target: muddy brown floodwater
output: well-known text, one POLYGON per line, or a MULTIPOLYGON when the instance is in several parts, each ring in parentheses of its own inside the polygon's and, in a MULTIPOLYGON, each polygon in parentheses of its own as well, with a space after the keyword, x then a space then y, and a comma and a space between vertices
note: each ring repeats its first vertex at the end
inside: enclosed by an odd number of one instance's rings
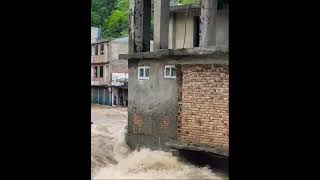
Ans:
POLYGON ((147 149, 143 149, 139 151, 130 151, 125 142, 125 127, 127 124, 127 109, 125 108, 92 105, 91 110, 91 121, 94 123, 91 126, 91 173, 92 179, 98 180, 99 179, 218 179, 229 179, 226 176, 217 174, 207 167, 200 167, 187 163, 179 161, 177 157, 173 156, 171 153, 158 150, 154 151, 147 149))

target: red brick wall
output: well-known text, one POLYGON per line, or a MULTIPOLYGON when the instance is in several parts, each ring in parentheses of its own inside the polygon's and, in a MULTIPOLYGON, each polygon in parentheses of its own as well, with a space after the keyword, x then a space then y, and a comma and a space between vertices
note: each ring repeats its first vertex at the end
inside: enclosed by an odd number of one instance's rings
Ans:
POLYGON ((182 65, 177 67, 177 79, 178 91, 179 111, 177 119, 178 121, 178 138, 181 142, 201 145, 205 145, 221 149, 228 149, 229 145, 229 73, 228 66, 216 65, 182 65))
POLYGON ((141 116, 137 114, 133 114, 132 123, 132 127, 133 127, 132 129, 133 133, 141 133, 141 129, 143 124, 142 119, 142 117, 141 116))

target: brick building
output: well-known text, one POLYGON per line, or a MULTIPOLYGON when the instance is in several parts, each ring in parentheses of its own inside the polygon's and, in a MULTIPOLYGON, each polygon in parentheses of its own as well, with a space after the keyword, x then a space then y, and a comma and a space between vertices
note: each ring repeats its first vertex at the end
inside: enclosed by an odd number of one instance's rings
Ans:
POLYGON ((130 9, 129 54, 120 54, 121 58, 128 59, 129 77, 129 88, 128 124, 126 140, 131 149, 141 146, 153 148, 172 149, 207 152, 226 157, 229 156, 229 55, 228 29, 229 19, 228 0, 201 0, 201 6, 192 8, 189 13, 189 7, 169 7, 169 0, 163 0, 155 1, 154 7, 154 31, 153 52, 150 51, 149 29, 150 25, 149 19, 151 6, 148 0, 130 0, 130 9), (186 18, 180 18, 182 12, 186 18), (194 28, 183 28, 189 26, 194 28))
POLYGON ((120 105, 127 106, 128 102, 128 71, 127 60, 123 59, 118 59, 119 53, 128 53, 128 38, 121 38, 110 41, 101 39, 92 43, 91 69, 91 102, 96 104, 107 105, 120 105))

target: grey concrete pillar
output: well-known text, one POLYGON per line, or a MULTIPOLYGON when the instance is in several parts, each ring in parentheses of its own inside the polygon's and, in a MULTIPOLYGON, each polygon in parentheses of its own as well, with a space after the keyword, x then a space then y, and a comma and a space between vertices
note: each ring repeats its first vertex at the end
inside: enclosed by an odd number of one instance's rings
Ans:
POLYGON ((201 0, 201 7, 200 26, 200 47, 205 48, 203 47, 216 46, 216 20, 217 8, 217 4, 218 0, 201 0))
POLYGON ((151 13, 151 0, 130 0, 129 3, 129 53, 140 52, 145 52, 150 50, 150 45, 151 13))
POLYGON ((154 46, 154 50, 161 49, 168 49, 169 30, 170 2, 169 0, 154 0, 154 46))

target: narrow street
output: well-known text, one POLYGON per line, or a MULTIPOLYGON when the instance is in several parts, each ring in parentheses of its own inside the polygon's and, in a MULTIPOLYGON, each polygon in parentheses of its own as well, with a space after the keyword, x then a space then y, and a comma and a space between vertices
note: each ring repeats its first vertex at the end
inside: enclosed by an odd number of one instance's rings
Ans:
POLYGON ((219 176, 206 167, 197 167, 188 163, 185 163, 180 161, 170 153, 162 151, 152 151, 149 149, 143 149, 140 151, 135 151, 131 152, 126 145, 124 137, 125 131, 125 127, 127 124, 127 109, 125 108, 105 106, 98 106, 92 105, 91 110, 91 119, 93 123, 91 130, 91 173, 92 179, 227 179, 219 176))

